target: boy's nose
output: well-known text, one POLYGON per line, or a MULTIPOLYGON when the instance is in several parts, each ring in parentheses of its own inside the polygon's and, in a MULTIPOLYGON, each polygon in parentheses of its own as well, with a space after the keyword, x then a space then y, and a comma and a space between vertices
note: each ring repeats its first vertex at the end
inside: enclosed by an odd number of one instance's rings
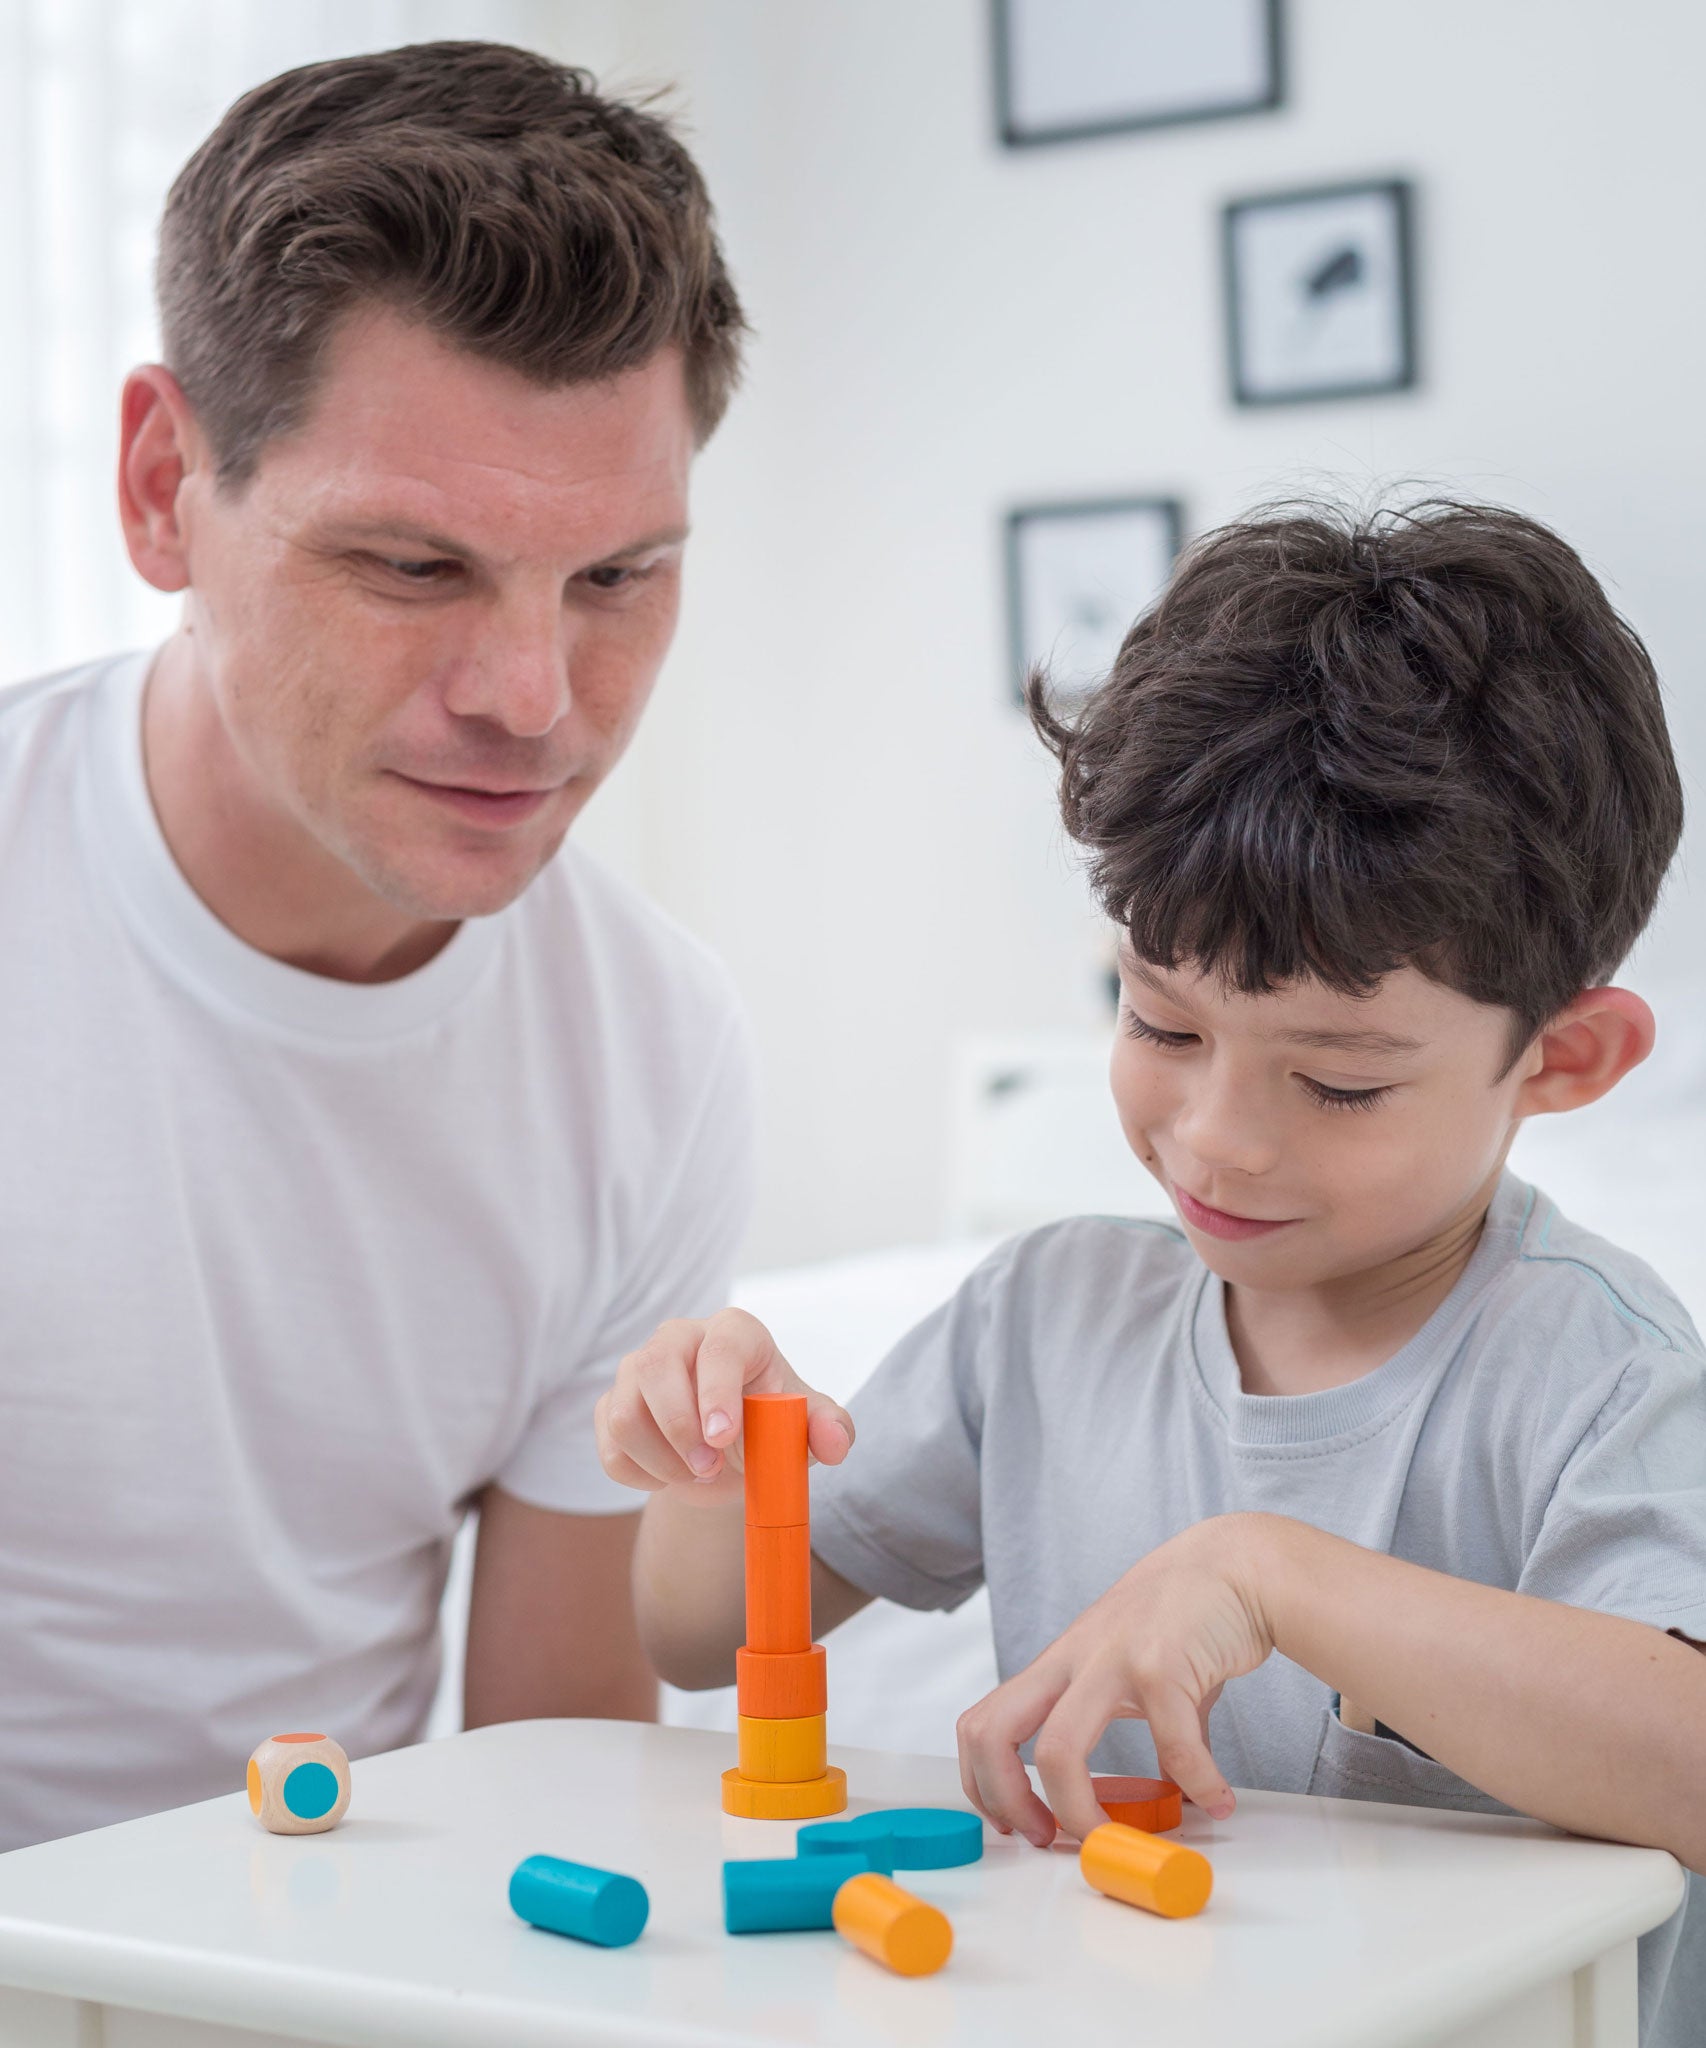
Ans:
POLYGON ((1229 1090, 1212 1089, 1192 1097, 1175 1120, 1175 1136, 1205 1170, 1259 1176, 1277 1164, 1278 1148, 1247 1100, 1240 1102, 1229 1090))

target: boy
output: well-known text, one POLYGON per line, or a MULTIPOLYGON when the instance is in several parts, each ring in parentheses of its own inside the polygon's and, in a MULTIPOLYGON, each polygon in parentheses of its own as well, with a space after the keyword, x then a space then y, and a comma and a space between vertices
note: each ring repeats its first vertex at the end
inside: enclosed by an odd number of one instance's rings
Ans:
MULTIPOLYGON (((1002 1684, 959 1724, 965 1793, 994 1824, 1041 1844, 1097 1823, 1088 1770, 1167 1773, 1215 1817, 1233 1811, 1232 1784, 1531 1813, 1580 1832, 1666 1847, 1697 1871, 1706 1856, 1706 1359, 1685 1311, 1642 1263, 1571 1225, 1503 1166, 1520 1121, 1600 1098, 1652 1047, 1651 1011, 1609 979, 1648 919, 1681 829, 1681 793, 1650 660, 1579 559, 1556 535, 1508 511, 1438 504, 1365 522, 1305 508, 1232 525, 1195 546, 1079 717, 1064 721, 1032 680, 1032 718, 1061 761, 1064 819, 1125 942, 1112 1084, 1127 1139, 1176 1204, 1180 1227, 1080 1218, 1008 1242, 890 1355, 847 1413, 813 1396, 815 1604, 825 1630, 876 1596, 946 1608, 988 1581, 1002 1684), (1038 1801, 1019 1757, 1029 1741, 1048 1802, 1038 1801)), ((740 1476, 731 1468, 743 1389, 800 1387, 759 1324, 729 1312, 706 1323, 670 1323, 624 1365, 599 1414, 606 1470, 652 1492, 635 1564, 642 1633, 663 1675, 691 1687, 726 1682, 742 1629, 740 1476)), ((1642 1945, 1648 2043, 1698 2038, 1689 1967, 1673 1969, 1682 1914, 1642 1945)))

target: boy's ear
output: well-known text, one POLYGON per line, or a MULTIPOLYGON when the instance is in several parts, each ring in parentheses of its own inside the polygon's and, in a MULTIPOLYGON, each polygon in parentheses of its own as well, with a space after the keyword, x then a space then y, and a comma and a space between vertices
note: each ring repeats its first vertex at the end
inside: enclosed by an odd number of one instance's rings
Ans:
POLYGON ((1656 1025, 1650 1006, 1631 990, 1604 986, 1582 992, 1542 1030, 1530 1051, 1531 1060, 1538 1053, 1539 1063, 1522 1084, 1513 1109, 1518 1117, 1579 1108, 1600 1098, 1652 1052, 1656 1025))

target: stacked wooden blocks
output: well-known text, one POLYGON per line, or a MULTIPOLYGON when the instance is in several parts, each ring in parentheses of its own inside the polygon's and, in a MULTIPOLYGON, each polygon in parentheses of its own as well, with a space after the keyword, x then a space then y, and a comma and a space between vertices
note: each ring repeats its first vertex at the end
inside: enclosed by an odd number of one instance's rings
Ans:
POLYGON ((826 1663, 824 1649, 812 1643, 806 1397, 758 1393, 744 1399, 746 1644, 737 1654, 739 1763, 723 1775, 723 1810, 749 1819, 812 1820, 844 1810, 847 1800, 845 1774, 826 1762, 826 1663))

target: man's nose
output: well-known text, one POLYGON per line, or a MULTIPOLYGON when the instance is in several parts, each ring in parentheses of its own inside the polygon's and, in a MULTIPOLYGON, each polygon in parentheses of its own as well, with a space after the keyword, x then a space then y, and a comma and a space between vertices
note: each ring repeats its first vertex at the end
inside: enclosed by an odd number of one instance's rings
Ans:
POLYGON ((514 613, 490 623, 455 676, 445 698, 447 708, 456 716, 489 720, 517 739, 537 739, 546 736, 568 712, 571 700, 572 634, 562 606, 553 604, 547 617, 540 609, 518 616, 514 613))

